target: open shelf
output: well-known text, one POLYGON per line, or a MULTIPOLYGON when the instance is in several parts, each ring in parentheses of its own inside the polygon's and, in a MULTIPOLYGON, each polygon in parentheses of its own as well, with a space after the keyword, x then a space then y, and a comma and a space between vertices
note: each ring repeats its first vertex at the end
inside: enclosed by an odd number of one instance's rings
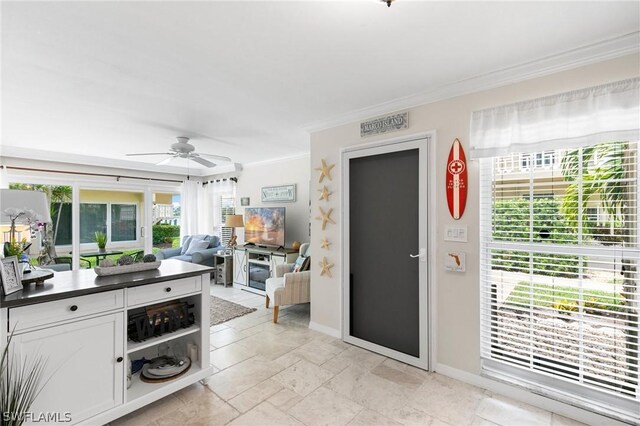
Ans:
POLYGON ((158 345, 158 344, 172 340, 200 331, 200 326, 196 323, 186 328, 164 334, 160 336, 154 337, 141 342, 137 342, 127 341, 127 354, 131 353, 150 347, 158 345))
MULTIPOLYGON (((192 382, 191 377, 204 373, 203 368, 198 363, 194 363, 186 373, 176 379, 158 383, 151 383, 143 382, 140 377, 140 371, 134 375, 133 374, 131 386, 127 391, 127 402, 135 401, 136 399, 145 397, 153 392, 157 392, 165 388, 169 388, 167 390, 170 394, 174 388, 178 389, 183 387, 182 383, 192 382)), ((212 373, 210 371, 203 375, 207 376, 212 373)))

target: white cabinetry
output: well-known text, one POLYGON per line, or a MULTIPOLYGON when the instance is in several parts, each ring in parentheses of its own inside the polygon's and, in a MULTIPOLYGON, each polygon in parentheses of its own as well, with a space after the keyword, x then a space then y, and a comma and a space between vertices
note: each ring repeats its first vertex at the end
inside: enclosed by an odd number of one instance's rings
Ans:
POLYGON ((283 249, 279 250, 254 246, 236 247, 234 251, 234 286, 260 294, 264 294, 265 284, 266 279, 275 276, 275 270, 277 265, 294 262, 298 255, 298 251, 291 249, 283 249))
POLYGON ((76 423, 120 405, 123 401, 124 355, 123 322, 123 311, 88 319, 78 320, 73 322, 15 335, 13 343, 18 358, 29 366, 38 356, 45 360, 44 381, 49 380, 33 404, 31 411, 35 413, 59 413, 56 418, 64 421, 66 413, 70 413, 71 421, 76 423))
POLYGON ((10 346, 17 359, 27 364, 40 357, 47 360, 44 376, 45 385, 32 406, 32 413, 59 413, 56 418, 69 424, 104 424, 201 380, 207 380, 212 373, 209 358, 209 270, 203 275, 191 276, 113 290, 14 307, 1 307, 0 319, 4 324, 0 330, 0 339, 7 341, 6 330, 16 329, 10 346), (129 315, 153 304, 173 301, 187 302, 196 322, 188 327, 138 342, 128 341, 127 324, 129 315), (144 383, 136 373, 131 379, 131 386, 127 388, 128 361, 144 358, 150 359, 159 355, 159 346, 168 347, 176 355, 187 355, 188 344, 198 345, 197 359, 193 359, 188 371, 176 379, 160 383, 144 383), (72 419, 65 417, 67 411, 72 419))
POLYGON ((235 249, 233 262, 234 266, 234 278, 233 280, 234 284, 245 286, 247 285, 247 252, 243 249, 235 249))

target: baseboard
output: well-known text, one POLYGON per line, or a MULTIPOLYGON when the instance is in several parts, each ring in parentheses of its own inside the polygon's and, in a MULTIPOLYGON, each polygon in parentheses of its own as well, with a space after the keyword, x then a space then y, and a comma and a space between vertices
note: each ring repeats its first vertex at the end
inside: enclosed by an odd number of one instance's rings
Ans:
POLYGON ((339 339, 343 338, 342 337, 340 330, 339 330, 332 328, 310 321, 309 326, 309 328, 313 330, 333 337, 339 339))
POLYGON ((625 424, 609 417, 607 417, 550 398, 535 394, 519 387, 500 382, 442 364, 437 364, 435 368, 436 372, 443 375, 490 391, 539 408, 570 418, 574 419, 589 425, 616 426, 624 426, 625 424))

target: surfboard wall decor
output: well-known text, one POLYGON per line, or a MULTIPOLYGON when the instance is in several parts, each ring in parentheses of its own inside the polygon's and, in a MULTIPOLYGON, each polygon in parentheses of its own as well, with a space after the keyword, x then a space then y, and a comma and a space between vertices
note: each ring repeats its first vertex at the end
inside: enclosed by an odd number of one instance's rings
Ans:
POLYGON ((467 164, 465 154, 460 141, 456 138, 453 143, 448 156, 446 176, 446 186, 447 202, 450 213, 453 218, 457 220, 461 218, 464 212, 466 206, 468 181, 467 174, 467 164))

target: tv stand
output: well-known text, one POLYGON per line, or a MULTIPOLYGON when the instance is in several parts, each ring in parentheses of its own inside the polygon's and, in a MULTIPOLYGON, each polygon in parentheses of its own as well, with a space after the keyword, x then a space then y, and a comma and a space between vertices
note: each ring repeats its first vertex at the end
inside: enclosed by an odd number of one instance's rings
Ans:
POLYGON ((298 251, 291 248, 277 247, 264 247, 246 244, 243 246, 237 246, 234 250, 234 274, 233 283, 234 287, 239 288, 259 294, 265 295, 265 281, 270 277, 274 277, 276 266, 287 263, 294 263, 298 255, 298 251))

